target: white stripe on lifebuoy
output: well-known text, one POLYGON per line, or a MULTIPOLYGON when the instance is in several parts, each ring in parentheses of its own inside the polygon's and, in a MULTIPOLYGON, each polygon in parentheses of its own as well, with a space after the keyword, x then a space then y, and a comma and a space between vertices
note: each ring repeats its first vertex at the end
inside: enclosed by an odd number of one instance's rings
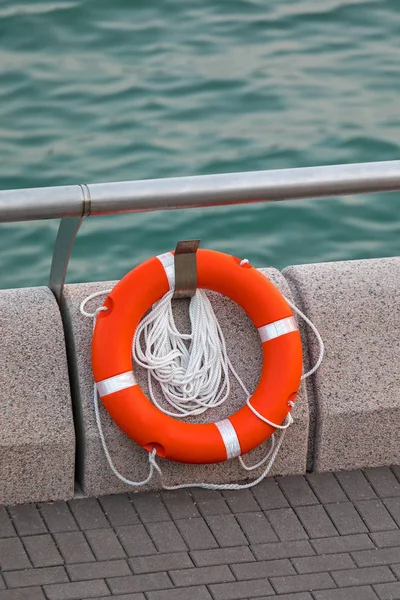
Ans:
POLYGON ((259 328, 258 330, 262 343, 273 339, 292 332, 298 330, 295 318, 292 316, 274 322, 259 328))
POLYGON ((102 397, 137 385, 136 380, 132 371, 129 371, 124 373, 108 378, 96 383, 97 389, 100 397, 102 397))

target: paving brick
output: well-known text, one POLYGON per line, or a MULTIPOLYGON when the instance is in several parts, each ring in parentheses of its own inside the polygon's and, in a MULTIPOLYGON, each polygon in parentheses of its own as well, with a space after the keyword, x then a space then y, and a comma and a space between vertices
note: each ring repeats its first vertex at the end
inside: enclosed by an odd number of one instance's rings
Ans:
POLYGON ((118 595, 117 598, 119 600, 146 600, 146 598, 144 594, 142 593, 132 593, 134 594, 130 594, 118 595))
POLYGON ((377 597, 373 590, 370 586, 359 586, 361 587, 356 587, 341 589, 335 589, 322 591, 318 591, 314 592, 314 596, 315 600, 377 600, 377 597))
POLYGON ((0 570, 4 571, 4 570, 28 568, 32 565, 20 539, 18 538, 5 538, 0 540, 0 570))
POLYGON ((255 499, 254 495, 252 493, 248 488, 243 490, 225 490, 222 494, 231 510, 234 514, 245 512, 259 511, 260 509, 258 504, 255 499))
MULTIPOLYGON (((131 558, 129 562, 134 574, 139 574, 181 569, 193 567, 193 563, 188 553, 186 552, 158 554, 153 556, 131 558)), ((221 564, 220 561, 214 564, 221 564)))
POLYGON ((0 591, 0 600, 45 600, 44 593, 40 587, 25 588, 18 590, 8 590, 0 591))
POLYGON ((325 506, 326 509, 335 526, 341 535, 346 535, 366 532, 369 531, 351 502, 346 502, 344 503, 330 504, 325 506))
POLYGON ((148 592, 146 595, 148 600, 212 600, 211 596, 206 587, 204 586, 196 586, 194 587, 189 587, 178 589, 174 588, 174 589, 159 591, 148 592))
POLYGON ((306 539, 308 538, 307 534, 297 516, 292 508, 286 508, 282 509, 271 510, 265 511, 268 519, 275 531, 281 541, 288 541, 306 539))
POLYGON ((280 559, 278 560, 262 561, 256 562, 236 564, 231 565, 232 570, 238 580, 244 580, 262 578, 276 576, 292 575, 297 573, 288 559, 280 559))
POLYGON ((371 537, 376 546, 380 548, 398 546, 400 547, 400 530, 394 530, 396 531, 391 531, 372 533, 370 537, 371 537))
POLYGON ((306 477, 316 495, 323 504, 338 502, 343 502, 347 501, 347 497, 332 473, 325 472, 327 473, 311 473, 306 475, 306 477))
POLYGON ((392 569, 399 580, 400 580, 400 550, 399 548, 399 553, 397 557, 397 560, 399 564, 394 564, 392 565, 392 569))
POLYGON ((44 590, 46 595, 49 600, 82 600, 88 598, 95 598, 109 596, 110 594, 109 590, 104 580, 94 580, 92 581, 67 583, 63 584, 49 585, 44 586, 44 590))
POLYGON ((57 548, 52 536, 48 534, 42 534, 44 535, 39 535, 22 538, 26 550, 31 560, 34 567, 40 567, 53 566, 63 564, 63 559, 57 548))
POLYGON ((305 506, 296 508, 296 513, 309 536, 313 538, 337 536, 337 531, 331 520, 326 512, 325 508, 321 505, 313 506, 305 506))
POLYGON ((140 518, 143 523, 162 521, 167 521, 171 518, 163 503, 159 494, 155 492, 146 492, 144 493, 131 494, 131 499, 140 518))
POLYGON ((278 541, 277 537, 266 517, 263 512, 251 512, 247 513, 240 513, 235 516, 242 530, 251 544, 278 541))
POLYGON ((78 530, 78 526, 73 516, 67 503, 63 501, 58 501, 58 502, 42 504, 39 504, 40 512, 50 532, 54 533, 59 532, 69 532, 78 530))
MULTIPOLYGON (((313 596, 308 592, 298 592, 300 593, 288 594, 281 595, 277 596, 278 600, 314 600, 313 596)), ((262 597, 258 597, 257 600, 266 600, 266 599, 270 600, 270 596, 264 596, 262 597)), ((249 598, 249 600, 255 600, 253 596, 252 598, 249 598)))
POLYGON ((192 488, 191 493, 195 500, 198 508, 202 515, 206 516, 209 515, 214 515, 229 514, 230 510, 221 493, 216 490, 209 490, 198 488, 192 488))
POLYGON ((108 560, 106 561, 85 563, 70 565, 67 567, 67 571, 72 581, 78 581, 91 580, 131 575, 131 572, 127 563, 125 560, 108 560))
POLYGON ((96 560, 83 533, 79 531, 72 531, 74 532, 56 533, 54 534, 54 538, 63 557, 66 563, 83 563, 96 560))
POLYGON ((258 560, 271 560, 281 558, 289 558, 316 555, 314 550, 308 541, 294 541, 292 542, 281 542, 265 544, 261 544, 252 546, 252 549, 255 555, 258 560))
MULTIPOLYGON (((400 598, 400 582, 389 583, 379 584, 375 586, 375 590, 380 600, 396 600, 400 598)), ((360 596, 360 600, 363 600, 360 596)))
POLYGON ((107 579, 107 582, 113 594, 116 595, 124 593, 141 592, 155 590, 164 590, 173 587, 170 579, 166 573, 154 573, 148 574, 137 575, 107 579))
POLYGON ((165 491, 161 492, 162 499, 168 511, 173 519, 190 518, 201 516, 196 506, 193 498, 190 494, 188 490, 178 490, 176 491, 165 491))
POLYGON ((218 549, 200 550, 191 552, 191 556, 196 566, 200 567, 203 566, 207 566, 225 564, 254 561, 255 559, 248 546, 234 546, 236 547, 216 548, 218 549))
POLYGON ((149 523, 148 522, 147 527, 148 532, 158 551, 163 553, 171 551, 172 552, 186 551, 187 547, 174 522, 170 521, 163 522, 149 523))
POLYGON ((370 566, 387 565, 393 564, 400 561, 400 547, 396 547, 392 548, 385 548, 370 550, 355 552, 353 553, 353 557, 358 567, 366 567, 370 566))
POLYGON ((7 537, 11 537, 16 535, 16 533, 9 516, 5 508, 5 507, 0 506, 0 538, 7 537))
MULTIPOLYGON (((278 600, 314 600, 313 596, 308 592, 298 592, 300 593, 288 594, 281 595, 277 596, 278 600)), ((270 596, 263 596, 265 597, 260 597, 256 599, 258 600, 266 600, 266 599, 270 600, 270 596)), ((254 600, 253 598, 249 598, 249 600, 254 600)))
POLYGON ((109 560, 121 558, 125 558, 126 554, 115 533, 112 529, 101 529, 97 530, 89 530, 85 532, 86 537, 93 552, 97 560, 109 560))
POLYGON ((381 467, 377 468, 364 469, 364 473, 379 497, 384 498, 400 496, 400 483, 395 476, 389 467, 381 467))
POLYGON ((139 519, 131 502, 126 494, 116 494, 101 497, 99 500, 105 514, 112 525, 114 527, 125 525, 139 524, 139 519))
POLYGON ((21 505, 9 507, 9 511, 14 525, 17 531, 20 536, 40 534, 41 533, 47 533, 47 529, 43 521, 39 512, 34 504, 23 504, 21 505))
POLYGON ((179 587, 195 585, 206 585, 214 583, 220 583, 234 581, 235 579, 229 567, 225 565, 221 565, 217 566, 211 566, 171 571, 169 574, 174 584, 179 587))
POLYGON ((105 528, 111 527, 105 516, 97 499, 93 498, 82 498, 69 501, 69 506, 81 530, 105 528))
POLYGON ((332 554, 344 552, 348 552, 360 550, 373 549, 374 545, 368 535, 362 534, 357 534, 353 535, 350 535, 338 537, 315 539, 310 542, 318 554, 332 554))
POLYGON ((383 503, 380 499, 375 499, 373 500, 368 500, 356 502, 355 505, 364 522, 365 522, 370 532, 392 530, 397 529, 397 525, 392 518, 383 503))
POLYGON ((292 559, 293 564, 299 574, 308 573, 313 573, 338 570, 350 568, 354 568, 355 564, 350 555, 346 553, 341 554, 321 555, 317 556, 297 558, 292 559))
POLYGON ((132 593, 134 594, 130 594, 118 595, 117 598, 119 600, 146 600, 146 598, 144 594, 142 593, 132 593))
POLYGON ((239 582, 212 584, 210 588, 214 600, 237 600, 246 599, 250 597, 255 598, 262 596, 274 595, 274 591, 269 582, 268 579, 257 579, 255 580, 251 580, 239 582))
POLYGON ((57 567, 52 567, 33 569, 29 569, 17 571, 11 571, 4 574, 6 585, 10 588, 28 587, 47 584, 68 582, 68 577, 64 567, 59 566, 57 567))
POLYGON ((327 573, 318 573, 316 574, 309 574, 295 575, 284 577, 272 577, 270 580, 274 588, 278 594, 284 593, 319 590, 326 589, 335 587, 335 584, 331 576, 327 573))
POLYGON ((284 508, 289 506, 288 502, 274 478, 267 478, 251 489, 252 492, 262 510, 266 510, 284 508))
POLYGON ((306 478, 301 475, 295 475, 293 476, 286 476, 277 478, 278 483, 292 507, 318 504, 319 502, 312 490, 306 478))
POLYGON ((400 465, 395 465, 397 466, 392 466, 391 469, 398 481, 400 482, 400 465))
POLYGON ((379 566, 377 567, 373 567, 353 569, 349 569, 341 571, 336 571, 332 573, 332 576, 339 587, 345 587, 361 585, 370 585, 374 584, 395 581, 395 578, 393 574, 387 566, 379 566))
POLYGON ((247 544, 247 540, 234 516, 235 515, 222 515, 218 516, 210 516, 206 517, 207 524, 208 524, 212 533, 221 547, 245 545, 247 544))
POLYGON ((153 554, 157 552, 157 551, 146 530, 143 525, 131 525, 129 526, 123 526, 116 528, 117 535, 127 554, 132 557, 153 554))
POLYGON ((384 500, 384 503, 387 508, 399 527, 400 527, 400 498, 389 498, 384 500))
POLYGON ((218 545, 206 523, 202 518, 195 518, 193 519, 182 519, 177 521, 176 524, 182 536, 190 550, 199 550, 218 547, 218 545))
POLYGON ((376 498, 376 495, 372 487, 361 470, 353 470, 351 471, 338 471, 335 475, 346 494, 351 501, 363 500, 367 500, 376 498))

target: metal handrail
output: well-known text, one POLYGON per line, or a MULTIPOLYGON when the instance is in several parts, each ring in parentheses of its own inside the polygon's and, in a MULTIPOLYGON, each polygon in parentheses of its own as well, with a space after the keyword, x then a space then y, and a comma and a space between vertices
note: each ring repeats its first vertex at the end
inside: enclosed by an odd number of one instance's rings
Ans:
POLYGON ((355 194, 393 191, 400 190, 400 161, 380 162, 264 171, 123 182, 0 191, 0 222, 22 221, 61 218, 53 256, 50 279, 50 286, 60 303, 70 254, 79 228, 85 216, 235 204, 255 202, 265 202, 355 194))
POLYGON ((85 214, 97 215, 195 207, 252 202, 261 202, 352 194, 393 191, 400 189, 400 161, 381 162, 237 173, 135 181, 0 191, 0 222, 79 217, 85 214))

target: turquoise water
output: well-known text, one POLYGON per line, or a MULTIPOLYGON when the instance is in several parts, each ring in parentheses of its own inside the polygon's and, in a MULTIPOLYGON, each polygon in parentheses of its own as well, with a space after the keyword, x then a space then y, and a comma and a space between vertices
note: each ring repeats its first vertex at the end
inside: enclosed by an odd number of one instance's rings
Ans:
MULTIPOLYGON (((5 1, 0 0, 0 185, 2 189, 292 167, 326 164, 400 159, 400 0, 235 0, 227 2, 162 0, 5 1)), ((116 279, 146 257, 174 248, 177 239, 201 237, 202 245, 250 258, 256 266, 263 266, 400 255, 400 194, 393 194, 141 214, 87 219, 77 242, 69 272, 69 281, 116 279)), ((58 222, 0 225, 0 287, 46 284, 58 222)))

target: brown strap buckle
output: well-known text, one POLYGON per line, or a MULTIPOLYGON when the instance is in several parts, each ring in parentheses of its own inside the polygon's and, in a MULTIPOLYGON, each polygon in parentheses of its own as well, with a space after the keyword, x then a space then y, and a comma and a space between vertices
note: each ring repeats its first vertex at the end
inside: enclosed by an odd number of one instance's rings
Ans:
POLYGON ((196 253, 201 240, 186 240, 184 241, 179 241, 177 244, 174 255, 175 279, 175 288, 173 296, 174 299, 179 298, 191 297, 195 294, 197 286, 197 276, 196 253))

